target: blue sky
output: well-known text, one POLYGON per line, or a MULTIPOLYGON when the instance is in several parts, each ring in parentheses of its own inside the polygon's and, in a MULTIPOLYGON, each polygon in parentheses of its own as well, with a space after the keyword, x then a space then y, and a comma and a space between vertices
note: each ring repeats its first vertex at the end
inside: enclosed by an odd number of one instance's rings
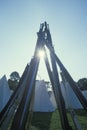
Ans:
MULTIPOLYGON (((14 71, 18 71, 21 75, 25 68, 26 64, 30 62, 32 56, 33 56, 36 43, 37 39, 37 33, 39 29, 40 23, 47 21, 50 27, 50 31, 52 36, 53 44, 57 55, 61 60, 64 65, 67 69, 75 81, 76 81, 81 78, 86 77, 87 77, 87 24, 87 1, 85 0, 32 0, 1 0, 0 3, 0 58, 1 62, 0 67, 0 79, 5 73, 8 78, 10 74, 10 73, 14 71)), ((39 69, 39 74, 41 77, 41 79, 45 78, 46 80, 48 76, 46 73, 45 65, 42 60, 39 69)))

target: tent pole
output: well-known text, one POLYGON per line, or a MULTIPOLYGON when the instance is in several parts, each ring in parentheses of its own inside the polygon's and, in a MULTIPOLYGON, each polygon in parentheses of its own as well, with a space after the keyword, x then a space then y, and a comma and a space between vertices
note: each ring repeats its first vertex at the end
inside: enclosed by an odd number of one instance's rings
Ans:
POLYGON ((52 53, 54 53, 50 51, 50 49, 51 47, 53 50, 54 51, 54 48, 53 48, 51 36, 48 28, 46 22, 45 23, 45 32, 47 35, 46 41, 47 41, 50 46, 49 50, 50 52, 51 62, 53 71, 52 75, 53 73, 53 84, 54 88, 53 86, 55 96, 56 98, 55 97, 57 104, 57 108, 58 106, 61 120, 62 129, 65 130, 69 130, 67 129, 72 130, 72 129, 69 125, 67 116, 65 107, 65 103, 62 95, 60 86, 58 74, 57 70, 56 61, 52 53))

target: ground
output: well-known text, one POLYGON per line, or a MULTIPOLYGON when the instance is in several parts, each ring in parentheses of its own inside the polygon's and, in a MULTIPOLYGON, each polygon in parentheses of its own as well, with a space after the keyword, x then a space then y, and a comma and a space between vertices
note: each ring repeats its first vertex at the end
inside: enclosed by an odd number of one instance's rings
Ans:
MULTIPOLYGON (((61 124, 58 110, 54 111, 56 112, 51 112, 45 113, 37 112, 33 113, 33 117, 31 123, 30 129, 28 127, 27 130, 62 130, 61 129, 61 124)), ((82 128, 82 130, 87 130, 87 113, 83 110, 78 110, 76 111, 77 115, 77 116, 82 128)), ((72 120, 68 112, 68 117, 70 125, 73 127, 74 130, 75 128, 73 124, 72 120)))

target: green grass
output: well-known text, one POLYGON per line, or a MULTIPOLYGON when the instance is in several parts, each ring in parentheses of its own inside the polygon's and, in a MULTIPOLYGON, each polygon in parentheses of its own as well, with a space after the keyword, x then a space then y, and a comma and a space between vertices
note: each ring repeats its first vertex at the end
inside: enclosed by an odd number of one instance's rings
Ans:
POLYGON ((84 111, 86 110, 76 110, 76 113, 79 121, 81 125, 83 130, 87 130, 87 112, 84 111))
MULTIPOLYGON (((61 127, 60 117, 59 114, 58 110, 54 111, 56 112, 46 112, 48 113, 44 112, 34 112, 32 117, 32 121, 30 116, 29 118, 28 118, 26 126, 27 129, 25 130, 62 130, 61 127), (28 125, 28 124, 30 121, 31 119, 30 129, 28 125)), ((75 111, 77 115, 77 119, 78 118, 80 125, 81 123, 82 130, 87 130, 87 112, 86 112, 83 110, 77 110, 75 111)), ((75 130, 75 128, 71 117, 69 113, 67 114, 70 126, 72 126, 73 130, 75 130)), ((10 130, 10 125, 9 128, 8 130, 10 130)))
MULTIPOLYGON (((33 113, 33 117, 31 123, 30 129, 26 129, 29 130, 61 130, 61 124, 58 110, 56 110, 56 111, 52 113, 50 112, 47 113, 43 112, 45 113, 37 112, 33 113)), ((87 130, 87 113, 83 110, 79 110, 77 111, 76 111, 78 119, 81 125, 82 129, 83 130, 87 130)), ((68 116, 70 127, 71 125, 74 130, 75 128, 73 122, 69 113, 67 114, 68 116)))

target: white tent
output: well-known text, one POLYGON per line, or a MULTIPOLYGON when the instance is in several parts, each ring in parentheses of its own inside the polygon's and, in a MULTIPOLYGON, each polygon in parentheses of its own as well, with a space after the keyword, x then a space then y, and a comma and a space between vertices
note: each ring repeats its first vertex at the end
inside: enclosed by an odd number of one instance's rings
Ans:
MULTIPOLYGON (((66 107, 67 109, 67 107, 71 107, 75 109, 82 109, 83 108, 80 102, 74 92, 70 86, 68 82, 65 82, 65 86, 62 82, 61 85, 61 90, 65 101, 66 107)), ((87 100, 87 91, 82 91, 82 93, 86 98, 87 100)))
POLYGON ((48 92, 50 99, 50 100, 55 108, 56 110, 57 106, 55 99, 54 93, 52 87, 53 86, 49 86, 48 88, 48 92))
MULTIPOLYGON (((34 107, 34 111, 46 112, 50 111, 54 111, 57 107, 53 91, 52 92, 52 87, 47 88, 46 83, 42 80, 43 81, 38 81, 36 82, 35 91, 35 96, 34 107)), ((61 87, 62 95, 63 95, 65 102, 66 108, 70 108, 69 107, 76 109, 83 109, 83 108, 80 102, 72 89, 68 82, 67 83, 66 81, 64 86, 63 82, 60 83, 61 87)), ((87 100, 87 91, 82 91, 82 93, 85 97, 87 100)))
POLYGON ((42 81, 36 81, 35 92, 34 106, 34 111, 45 112, 51 112, 55 110, 55 107, 52 103, 50 99, 50 97, 47 90, 46 86, 46 82, 45 84, 44 80, 40 80, 42 81))
POLYGON ((82 92, 86 99, 87 99, 87 90, 86 90, 82 91, 82 92))
POLYGON ((0 80, 0 112, 2 110, 8 101, 11 95, 11 93, 7 80, 5 74, 0 80))

